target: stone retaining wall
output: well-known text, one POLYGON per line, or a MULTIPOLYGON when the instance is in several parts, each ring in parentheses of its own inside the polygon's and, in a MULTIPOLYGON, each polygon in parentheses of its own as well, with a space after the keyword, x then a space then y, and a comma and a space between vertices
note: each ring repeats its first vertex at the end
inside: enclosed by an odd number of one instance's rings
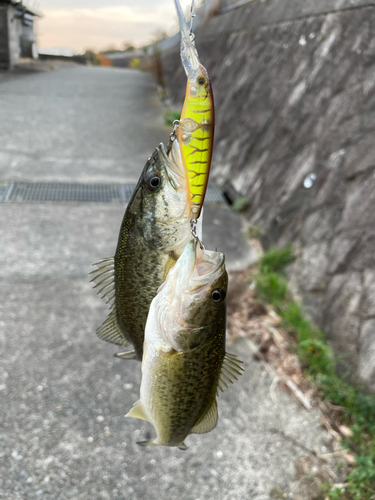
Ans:
MULTIPOLYGON (((260 227, 270 243, 280 246, 292 243, 299 257, 290 270, 291 284, 296 295, 300 297, 314 321, 328 333, 335 352, 341 354, 340 369, 354 379, 358 376, 375 391, 375 71, 375 2, 355 0, 267 0, 248 4, 211 18, 195 36, 201 61, 207 68, 213 85, 216 107, 216 125, 212 177, 220 185, 230 181, 237 190, 250 198, 252 204, 246 215, 251 223, 260 227)), ((162 55, 165 83, 174 102, 182 106, 186 83, 177 46, 162 55)))

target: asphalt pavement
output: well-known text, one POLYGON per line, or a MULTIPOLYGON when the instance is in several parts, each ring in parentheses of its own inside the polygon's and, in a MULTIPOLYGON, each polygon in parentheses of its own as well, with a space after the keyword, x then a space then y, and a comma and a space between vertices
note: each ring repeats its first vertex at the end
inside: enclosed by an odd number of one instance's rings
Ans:
MULTIPOLYGON (((277 387, 271 398, 272 374, 254 360, 248 343, 242 339, 227 347, 244 361, 245 374, 219 398, 219 423, 215 430, 205 435, 193 435, 187 438, 188 451, 161 447, 139 448, 135 442, 150 438, 154 431, 149 423, 123 417, 138 398, 141 374, 140 363, 115 359, 116 347, 98 340, 95 331, 109 311, 92 289, 88 276, 92 263, 114 254, 124 206, 116 203, 60 203, 0 203, 0 404, 3 422, 0 437, 0 497, 9 500, 21 499, 76 500, 116 499, 243 500, 268 500, 276 486, 290 498, 300 498, 293 463, 304 452, 291 442, 275 436, 271 429, 276 428, 317 452, 326 444, 327 434, 320 428, 320 414, 300 407, 277 387)), ((55 182, 135 182, 148 157, 159 142, 167 142, 169 131, 163 123, 163 112, 152 76, 136 71, 63 65, 59 70, 38 72, 0 81, 0 181, 55 182)), ((205 207, 205 246, 226 252, 229 269, 242 268, 254 259, 254 253, 245 241, 243 220, 223 205, 205 207)))

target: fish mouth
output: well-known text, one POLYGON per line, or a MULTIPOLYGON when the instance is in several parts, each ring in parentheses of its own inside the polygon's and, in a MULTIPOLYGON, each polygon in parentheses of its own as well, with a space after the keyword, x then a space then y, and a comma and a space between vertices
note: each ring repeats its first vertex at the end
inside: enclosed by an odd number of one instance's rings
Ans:
POLYGON ((209 286, 225 272, 225 257, 223 253, 219 252, 206 250, 202 248, 198 238, 191 238, 182 254, 175 265, 170 271, 166 280, 160 287, 158 292, 164 289, 171 296, 175 294, 176 299, 183 293, 191 294, 189 293, 203 295, 208 286, 209 286))
POLYGON ((195 319, 191 316, 191 312, 201 301, 205 301, 215 281, 222 277, 225 272, 224 257, 222 253, 202 249, 197 238, 191 238, 182 254, 175 265, 169 272, 165 281, 158 290, 158 294, 153 301, 155 318, 157 324, 160 337, 176 351, 181 351, 181 340, 179 332, 194 333, 201 331, 208 326, 210 320, 207 317, 207 324, 195 324, 195 319))
POLYGON ((181 38, 181 47, 180 52, 182 64, 184 68, 186 74, 188 79, 192 72, 198 71, 200 65, 197 52, 195 46, 195 44, 190 35, 190 31, 187 23, 181 6, 179 0, 175 0, 178 18, 180 26, 181 38))
POLYGON ((171 184, 176 190, 181 189, 187 189, 187 185, 186 181, 185 170, 183 164, 179 145, 177 140, 173 141, 171 150, 168 156, 165 146, 162 142, 157 148, 158 152, 163 163, 165 167, 168 178, 171 184))
POLYGON ((220 252, 207 250, 203 249, 196 238, 194 241, 195 260, 195 264, 190 277, 190 291, 194 293, 199 292, 204 293, 206 287, 215 281, 222 275, 225 270, 225 258, 224 254, 220 252))

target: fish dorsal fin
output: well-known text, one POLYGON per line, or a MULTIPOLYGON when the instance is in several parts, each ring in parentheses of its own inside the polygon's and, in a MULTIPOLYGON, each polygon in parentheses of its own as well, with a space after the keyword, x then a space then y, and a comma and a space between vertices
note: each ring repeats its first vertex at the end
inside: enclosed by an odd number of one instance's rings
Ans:
POLYGON ((238 359, 235 355, 229 353, 225 353, 223 363, 221 369, 219 380, 218 387, 222 392, 224 391, 223 387, 228 388, 228 383, 232 383, 236 380, 238 380, 237 376, 242 375, 243 369, 240 364, 244 363, 238 359))
POLYGON ((112 310, 108 317, 97 331, 98 338, 111 343, 125 347, 130 345, 121 329, 117 319, 115 289, 115 266, 114 259, 112 256, 111 258, 107 258, 93 265, 97 266, 97 269, 91 272, 90 275, 93 275, 91 282, 95 282, 94 289, 99 288, 98 293, 102 299, 107 299, 107 303, 109 303, 112 310))
POLYGON ((190 431, 190 434, 201 434, 209 432, 215 428, 217 424, 218 418, 218 412, 216 398, 215 398, 208 410, 198 422, 190 431))
POLYGON ((141 401, 142 400, 138 400, 133 406, 129 412, 124 416, 126 417, 137 418, 139 419, 148 421, 148 419, 145 413, 144 407, 141 401))
POLYGON ((108 317, 97 331, 97 334, 100 339, 121 346, 126 347, 130 344, 124 335, 119 326, 116 313, 116 309, 114 309, 109 315, 108 317))
POLYGON ((115 280, 114 261, 114 257, 103 260, 93 265, 98 268, 89 274, 94 276, 91 281, 95 283, 94 289, 99 288, 97 294, 101 296, 102 299, 106 299, 107 303, 109 303, 111 308, 115 307, 115 280))

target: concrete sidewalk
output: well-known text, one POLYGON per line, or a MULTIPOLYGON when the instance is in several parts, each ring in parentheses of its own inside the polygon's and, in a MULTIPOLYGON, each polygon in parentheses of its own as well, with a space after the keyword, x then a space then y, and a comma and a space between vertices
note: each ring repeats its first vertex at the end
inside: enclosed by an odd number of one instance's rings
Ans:
MULTIPOLYGON (((141 372, 139 363, 112 358, 116 348, 99 340, 94 332, 109 311, 92 289, 88 277, 91 264, 114 253, 124 206, 113 204, 50 203, 46 204, 4 203, 0 205, 0 300, 2 305, 0 313, 0 404, 5 417, 0 446, 1 467, 0 498, 9 499, 87 500, 98 499, 162 499, 268 500, 274 486, 291 498, 300 498, 293 463, 303 452, 293 444, 274 435, 270 429, 277 428, 318 453, 326 445, 327 433, 320 428, 319 411, 306 412, 276 387, 274 401, 269 390, 273 377, 262 365, 253 361, 251 349, 244 339, 227 348, 244 360, 245 374, 219 398, 219 424, 212 433, 187 438, 188 451, 156 447, 140 449, 135 442, 152 436, 154 432, 148 423, 123 417, 138 398, 141 372)), ((147 158, 158 142, 167 140, 168 131, 163 125, 162 112, 151 76, 142 73, 96 68, 74 68, 34 75, 0 83, 0 111, 7 126, 0 128, 0 180, 68 180, 72 182, 120 182, 136 180, 147 158)), ((229 267, 238 268, 253 258, 244 238, 241 218, 233 214, 225 207, 207 207, 205 215, 205 245, 227 252, 229 267)))

